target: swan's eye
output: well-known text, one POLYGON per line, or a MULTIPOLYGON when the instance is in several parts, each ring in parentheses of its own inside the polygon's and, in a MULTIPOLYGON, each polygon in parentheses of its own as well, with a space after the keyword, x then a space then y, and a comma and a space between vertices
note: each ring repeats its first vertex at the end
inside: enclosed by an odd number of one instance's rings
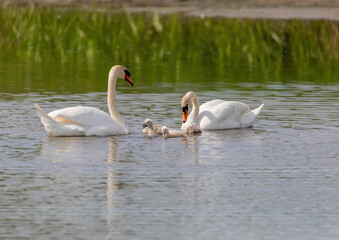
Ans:
POLYGON ((131 75, 131 74, 128 70, 124 70, 125 74, 125 76, 126 76, 130 77, 131 75))
POLYGON ((185 107, 182 107, 182 111, 185 112, 187 110, 188 112, 188 105, 187 103, 185 107))

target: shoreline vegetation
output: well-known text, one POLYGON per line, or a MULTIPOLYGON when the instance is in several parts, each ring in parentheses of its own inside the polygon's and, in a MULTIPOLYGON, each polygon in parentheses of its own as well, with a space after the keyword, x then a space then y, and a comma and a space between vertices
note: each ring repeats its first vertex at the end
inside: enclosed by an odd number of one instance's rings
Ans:
POLYGON ((168 14, 160 14, 156 12, 144 12, 132 13, 122 8, 86 9, 79 7, 58 7, 30 5, 26 6, 14 6, 0 7, 0 22, 4 23, 0 27, 0 45, 2 57, 7 51, 10 55, 21 54, 44 57, 50 55, 62 57, 83 54, 93 57, 97 53, 103 53, 121 57, 121 52, 128 53, 133 52, 137 59, 147 58, 157 61, 162 61, 171 55, 191 61, 195 61, 210 58, 212 62, 218 59, 239 59, 245 57, 249 63, 268 64, 273 60, 309 63, 313 61, 320 63, 327 62, 339 62, 339 22, 327 20, 298 20, 237 19, 196 17, 178 13, 168 14))
MULTIPOLYGON (((177 69, 162 75, 168 82, 180 80, 192 81, 184 69, 199 69, 213 72, 215 76, 224 77, 227 71, 227 81, 233 81, 248 72, 253 78, 262 81, 280 81, 290 74, 297 80, 303 81, 308 79, 319 82, 338 82, 339 68, 339 21, 328 20, 294 19, 258 19, 211 17, 200 15, 191 15, 181 11, 166 12, 147 10, 142 10, 138 7, 100 4, 93 8, 89 5, 76 4, 69 6, 31 4, 3 4, 0 8, 0 64, 2 69, 8 69, 29 89, 39 89, 39 86, 30 87, 32 83, 25 83, 27 73, 21 69, 26 69, 35 77, 39 73, 42 79, 54 77, 42 74, 46 69, 57 72, 77 72, 77 67, 87 66, 86 74, 91 74, 91 68, 100 69, 110 67, 101 65, 113 63, 123 63, 141 71, 149 66, 167 66, 162 69, 177 69), (55 71, 55 67, 62 70, 55 71)), ((0 89, 12 89, 12 83, 3 79, 8 73, 4 70, 0 74, 1 84, 0 89)), ((91 78, 104 79, 106 76, 98 77, 99 73, 91 78)), ((149 72, 156 73, 157 68, 151 68, 149 72)), ((160 6, 146 6, 150 9, 160 6)), ((60 79, 56 75, 53 79, 60 79)), ((99 84, 93 81, 92 85, 99 84)))
POLYGON ((217 17, 243 19, 297 19, 332 20, 339 21, 339 0, 249 0, 225 0, 221 1, 213 0, 166 0, 162 1, 158 0, 130 0, 126 1, 120 0, 0 0, 0 6, 19 5, 59 6, 66 6, 70 7, 75 6, 87 8, 116 7, 122 7, 125 11, 134 12, 156 12, 162 14, 166 14, 181 13, 189 16, 210 17, 217 17))

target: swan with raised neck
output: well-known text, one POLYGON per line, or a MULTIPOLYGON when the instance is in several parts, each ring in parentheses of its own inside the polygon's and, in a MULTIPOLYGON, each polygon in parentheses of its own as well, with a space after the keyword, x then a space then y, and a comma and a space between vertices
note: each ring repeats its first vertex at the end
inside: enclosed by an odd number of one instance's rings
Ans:
POLYGON ((69 107, 53 111, 47 114, 36 104, 35 105, 38 114, 45 128, 49 135, 54 136, 103 136, 124 134, 128 134, 129 130, 122 119, 117 109, 116 98, 116 82, 118 78, 125 79, 130 85, 134 85, 130 78, 131 75, 127 68, 121 65, 116 65, 111 68, 108 75, 108 83, 107 102, 110 115, 109 115, 103 111, 93 107, 69 107))
POLYGON ((121 65, 116 65, 111 68, 109 72, 108 80, 107 101, 109 112, 111 117, 116 121, 123 126, 127 126, 126 125, 123 119, 121 118, 117 108, 116 97, 116 83, 118 78, 121 78, 126 80, 132 86, 134 86, 134 84, 130 79, 130 73, 127 69, 127 68, 121 65))

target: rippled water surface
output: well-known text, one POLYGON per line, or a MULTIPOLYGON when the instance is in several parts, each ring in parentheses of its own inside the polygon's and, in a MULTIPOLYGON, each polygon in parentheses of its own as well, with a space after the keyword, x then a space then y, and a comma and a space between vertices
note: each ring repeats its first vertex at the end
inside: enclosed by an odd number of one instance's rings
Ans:
POLYGON ((142 121, 146 117, 175 128, 180 128, 180 99, 185 92, 181 89, 166 94, 166 86, 157 86, 165 93, 137 93, 119 93, 118 98, 120 111, 132 129, 128 136, 48 138, 32 105, 37 101, 46 112, 64 106, 85 105, 107 110, 104 91, 85 94, 59 94, 47 93, 1 94, 1 114, 0 227, 2 237, 26 238, 51 237, 60 238, 75 237, 89 239, 226 239, 336 239, 339 235, 338 223, 339 219, 338 114, 338 85, 324 86, 309 84, 237 84, 231 88, 205 92, 203 87, 194 87, 202 102, 216 98, 241 100, 253 108, 265 101, 265 107, 252 128, 235 130, 205 132, 200 136, 177 139, 148 138, 141 134, 142 121))

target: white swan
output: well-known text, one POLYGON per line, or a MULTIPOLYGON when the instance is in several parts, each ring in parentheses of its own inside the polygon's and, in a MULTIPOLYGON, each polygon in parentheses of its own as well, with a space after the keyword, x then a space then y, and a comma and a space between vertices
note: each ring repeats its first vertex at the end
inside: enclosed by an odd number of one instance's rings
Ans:
POLYGON ((128 134, 129 130, 120 116, 116 104, 116 82, 118 78, 125 79, 129 84, 134 85, 130 78, 131 74, 124 66, 116 65, 111 68, 108 78, 108 89, 107 98, 110 115, 94 107, 69 107, 53 111, 47 114, 36 104, 35 105, 38 114, 48 134, 52 136, 102 136, 115 135, 128 134))
POLYGON ((164 125, 161 129, 161 132, 164 138, 172 138, 187 137, 185 136, 187 135, 182 132, 177 130, 173 130, 169 129, 165 126, 164 125))
POLYGON ((181 104, 183 112, 181 131, 187 131, 188 128, 192 126, 197 126, 204 130, 230 129, 251 127, 254 121, 259 114, 264 105, 264 103, 256 109, 252 110, 244 103, 236 101, 226 101, 218 99, 206 102, 199 107, 199 102, 197 96, 194 92, 190 91, 191 92, 186 93, 182 100, 181 104), (188 108, 189 104, 192 104, 192 111, 188 116, 188 108))

